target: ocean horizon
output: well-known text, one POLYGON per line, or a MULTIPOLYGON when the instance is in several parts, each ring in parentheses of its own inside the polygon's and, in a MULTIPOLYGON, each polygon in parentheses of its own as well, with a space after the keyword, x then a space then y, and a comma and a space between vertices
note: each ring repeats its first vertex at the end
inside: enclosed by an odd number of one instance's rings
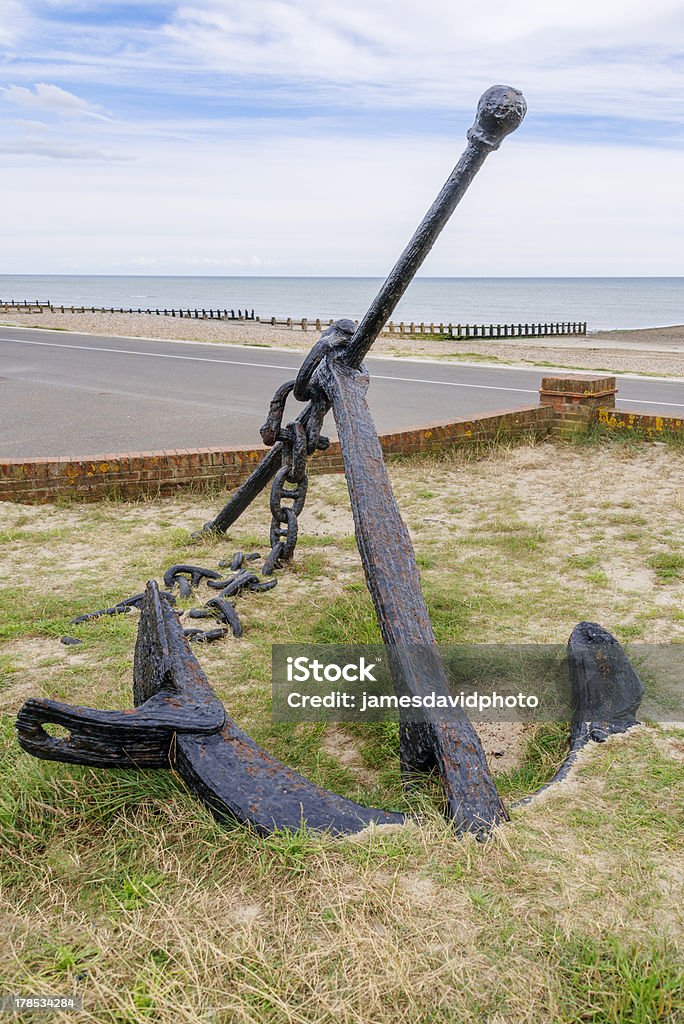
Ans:
MULTIPOLYGON (((474 323, 559 322, 587 321, 588 331, 674 326, 684 322, 684 277, 474 277, 470 278, 416 277, 391 318, 395 321, 474 323)), ((67 305, 146 308, 220 308, 249 310, 265 320, 273 316, 316 319, 361 318, 382 283, 382 277, 331 277, 142 275, 0 275, 0 301, 29 299, 67 305)))

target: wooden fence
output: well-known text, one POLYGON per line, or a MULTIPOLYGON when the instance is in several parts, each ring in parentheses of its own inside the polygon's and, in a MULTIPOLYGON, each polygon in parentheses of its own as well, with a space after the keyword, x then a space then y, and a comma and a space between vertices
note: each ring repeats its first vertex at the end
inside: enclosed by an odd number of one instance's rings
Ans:
MULTIPOLYGON (((314 330, 319 332, 333 323, 333 319, 257 317, 254 310, 230 309, 185 309, 77 306, 52 305, 52 303, 4 301, 0 301, 0 312, 41 312, 45 311, 67 313, 132 313, 182 318, 197 319, 251 321, 271 326, 303 331, 314 330)), ((528 338, 571 335, 584 336, 587 332, 587 322, 564 322, 497 324, 473 324, 422 322, 390 321, 383 330, 384 335, 443 337, 459 340, 476 339, 528 338)))
POLYGON ((184 318, 205 319, 260 320, 255 315, 254 310, 212 309, 173 309, 121 307, 100 307, 85 305, 55 305, 49 302, 19 302, 12 300, 0 300, 0 312, 41 312, 45 311, 57 313, 119 313, 161 315, 184 318))
POLYGON ((52 311, 53 308, 50 302, 42 302, 38 300, 32 301, 26 299, 20 302, 13 300, 0 300, 0 312, 26 312, 31 313, 47 311, 52 311))
MULTIPOLYGON (((518 337, 523 338, 568 335, 587 335, 587 322, 528 323, 522 324, 464 324, 425 322, 388 322, 382 330, 383 335, 445 337, 461 340, 466 339, 490 339, 518 337)), ((280 319, 274 318, 256 318, 258 322, 291 329, 314 330, 318 331, 332 324, 334 320, 309 319, 293 320, 292 318, 280 319)))

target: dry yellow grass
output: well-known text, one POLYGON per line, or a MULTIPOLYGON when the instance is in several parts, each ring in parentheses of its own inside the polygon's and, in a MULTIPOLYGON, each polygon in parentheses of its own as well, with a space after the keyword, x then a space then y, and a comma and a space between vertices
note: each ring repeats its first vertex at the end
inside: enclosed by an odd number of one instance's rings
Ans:
MULTIPOLYGON (((485 844, 456 839, 429 802, 414 804, 416 823, 340 841, 302 832, 260 839, 241 828, 220 828, 170 773, 105 772, 36 761, 16 749, 11 715, 30 693, 105 707, 129 706, 135 615, 68 628, 69 617, 133 592, 175 560, 212 564, 237 548, 264 547, 268 517, 262 501, 225 540, 191 545, 188 533, 208 518, 219 500, 188 496, 151 502, 35 508, 0 505, 3 735, 0 801, 0 992, 82 994, 86 1021, 109 1022, 423 1024, 438 1022, 646 1024, 682 1020, 682 798, 684 733, 673 728, 641 728, 586 751, 573 778, 522 809, 485 844), (79 648, 63 648, 57 638, 68 629, 85 640, 79 648)), ((599 620, 622 639, 670 641, 684 637, 684 583, 675 558, 684 534, 681 451, 658 446, 597 445, 580 448, 544 444, 495 449, 474 459, 463 454, 392 465, 393 483, 414 540, 433 621, 440 640, 563 641, 580 618, 599 620)), ((268 717, 270 643, 280 639, 368 639, 375 629, 355 549, 343 478, 312 480, 295 564, 272 592, 242 601, 245 639, 197 651, 208 676, 238 721, 279 757, 321 782, 358 799, 395 806, 401 801, 393 727, 273 726, 268 717)), ((523 793, 559 756, 557 736, 540 733, 508 762, 499 782, 507 794, 523 793)))

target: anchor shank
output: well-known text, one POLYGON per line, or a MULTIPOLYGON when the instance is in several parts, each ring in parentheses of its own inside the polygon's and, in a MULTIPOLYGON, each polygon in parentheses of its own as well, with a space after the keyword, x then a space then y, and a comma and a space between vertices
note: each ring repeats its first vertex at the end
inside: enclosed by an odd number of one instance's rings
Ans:
MULTIPOLYGON (((367 582, 390 659, 393 681, 397 692, 423 696, 430 691, 447 695, 448 683, 420 587, 420 578, 411 541, 395 500, 377 434, 366 400, 368 376, 332 355, 322 362, 314 379, 331 401, 342 453, 355 524, 357 542, 367 582)), ((459 831, 485 832, 507 817, 490 772, 477 734, 462 710, 456 708, 448 719, 424 710, 422 720, 401 723, 401 762, 406 775, 435 768, 441 773, 447 796, 449 813, 459 831)))

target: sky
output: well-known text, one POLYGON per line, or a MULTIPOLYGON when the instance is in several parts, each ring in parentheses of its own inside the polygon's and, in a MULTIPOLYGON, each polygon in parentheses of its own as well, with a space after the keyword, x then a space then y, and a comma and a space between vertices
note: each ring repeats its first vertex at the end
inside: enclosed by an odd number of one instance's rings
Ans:
POLYGON ((526 97, 529 111, 523 125, 490 156, 423 267, 426 276, 684 276, 684 6, 680 0, 493 0, 480 4, 451 0, 146 0, 0 0, 0 186, 2 197, 0 273, 385 276, 461 154, 480 94, 495 82, 518 87, 526 97))

